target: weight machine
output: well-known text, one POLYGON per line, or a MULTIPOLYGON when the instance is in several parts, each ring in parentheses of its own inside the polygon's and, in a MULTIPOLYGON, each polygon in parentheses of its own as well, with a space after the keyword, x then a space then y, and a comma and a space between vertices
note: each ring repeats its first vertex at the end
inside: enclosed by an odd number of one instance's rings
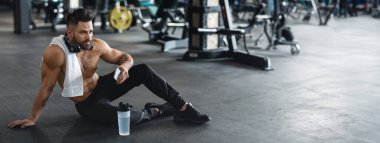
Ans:
MULTIPOLYGON (((244 19, 245 16, 247 12, 253 12, 252 15, 251 19, 248 20, 248 25, 244 26, 237 26, 237 29, 244 29, 246 33, 246 34, 251 33, 252 29, 259 25, 263 25, 263 20, 268 19, 268 16, 262 14, 266 13, 265 12, 265 4, 258 2, 259 3, 254 3, 246 4, 242 7, 248 8, 249 6, 250 10, 245 10, 242 18, 244 19)), ((257 47, 259 41, 264 34, 265 33, 260 33, 258 37, 255 39, 254 44, 255 42, 254 46, 257 47)), ((237 41, 238 40, 242 37, 237 37, 237 41)), ((252 35, 249 37, 253 37, 252 35)), ((247 37, 246 35, 245 37, 247 37)))
POLYGON ((137 10, 132 13, 141 21, 142 25, 142 29, 147 32, 149 36, 149 40, 153 42, 162 42, 161 51, 166 52, 172 49, 179 48, 187 48, 188 44, 188 39, 187 35, 188 28, 186 20, 186 16, 184 11, 178 8, 179 1, 175 0, 167 1, 169 0, 161 0, 158 6, 156 17, 153 17, 153 21, 149 22, 143 19, 141 11, 137 10), (179 28, 183 30, 181 36, 176 36, 176 30, 179 28))
MULTIPOLYGON (((300 16, 295 16, 291 13, 297 13, 301 12, 300 9, 304 9, 307 10, 305 15, 303 19, 303 21, 309 21, 312 12, 315 13, 318 19, 319 23, 319 25, 327 25, 327 24, 335 10, 339 9, 340 7, 341 0, 332 0, 332 4, 331 5, 327 4, 323 4, 323 6, 320 4, 318 0, 290 0, 287 2, 283 2, 281 6, 285 7, 284 8, 280 8, 282 12, 283 12, 293 18, 297 18, 300 16), (310 11, 310 8, 306 8, 308 3, 310 3, 312 7, 310 11), (321 10, 325 11, 326 12, 325 16, 323 16, 321 10), (296 3, 301 2, 302 7, 301 7, 296 3)), ((353 14, 355 14, 355 11, 352 11, 353 14)), ((348 7, 345 8, 348 9, 348 7)))
POLYGON ((332 0, 333 2, 333 4, 331 8, 328 5, 324 7, 321 7, 318 1, 319 0, 311 0, 313 5, 313 7, 315 7, 317 14, 317 15, 319 19, 319 25, 327 25, 327 24, 333 13, 337 8, 338 10, 339 5, 337 4, 339 4, 339 0, 332 0), (325 9, 327 11, 327 15, 326 16, 324 20, 323 17, 321 14, 320 9, 325 9))
POLYGON ((249 24, 245 27, 237 27, 240 29, 244 28, 247 31, 251 31, 252 28, 259 22, 263 25, 263 29, 264 33, 262 33, 260 33, 258 37, 255 41, 255 46, 257 46, 259 41, 263 35, 264 34, 265 34, 269 44, 266 48, 268 50, 276 49, 277 44, 278 45, 289 45, 291 54, 295 55, 300 53, 300 47, 297 42, 294 41, 294 37, 292 32, 291 31, 290 27, 286 26, 286 18, 283 13, 280 12, 280 5, 279 0, 274 0, 271 2, 269 1, 267 2, 273 4, 268 7, 269 8, 268 12, 272 15, 264 14, 264 9, 265 5, 260 2, 256 4, 255 9, 253 9, 253 14, 249 24), (273 9, 270 8, 273 6, 273 9))
POLYGON ((291 49, 291 54, 299 54, 300 52, 300 47, 297 42, 293 41, 294 37, 291 31, 290 27, 286 26, 286 18, 284 14, 280 12, 280 4, 279 0, 274 0, 273 4, 274 8, 271 17, 269 17, 265 20, 264 21, 264 32, 266 36, 269 43, 267 50, 276 49, 277 44, 278 45, 290 45, 291 49), (283 41, 282 37, 283 38, 285 39, 283 41))
MULTIPOLYGON (((183 60, 191 61, 201 59, 231 59, 239 63, 246 64, 252 66, 258 67, 265 70, 272 70, 271 62, 269 58, 259 55, 251 54, 244 45, 246 51, 245 53, 238 50, 237 48, 236 37, 241 35, 245 36, 245 30, 241 29, 233 29, 232 19, 231 14, 230 8, 228 0, 221 0, 219 6, 195 6, 200 3, 206 4, 207 2, 203 1, 199 2, 189 1, 190 4, 188 8, 189 12, 189 21, 190 25, 189 40, 189 48, 187 52, 183 55, 183 60), (208 26, 201 23, 207 23, 207 13, 220 13, 223 19, 224 28, 208 28, 208 26), (215 49, 207 49, 207 46, 212 45, 212 41, 211 37, 215 34, 220 35, 225 35, 227 39, 228 51, 220 47, 215 49), (202 22, 193 22, 198 20, 202 22)), ((219 42, 222 41, 221 38, 217 38, 219 42)))

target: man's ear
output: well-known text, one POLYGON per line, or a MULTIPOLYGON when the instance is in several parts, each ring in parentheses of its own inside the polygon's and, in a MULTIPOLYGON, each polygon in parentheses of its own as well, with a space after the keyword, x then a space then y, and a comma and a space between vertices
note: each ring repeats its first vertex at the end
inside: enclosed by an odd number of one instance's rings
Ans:
POLYGON ((73 30, 69 28, 69 29, 66 30, 66 33, 69 38, 71 38, 73 34, 73 30))

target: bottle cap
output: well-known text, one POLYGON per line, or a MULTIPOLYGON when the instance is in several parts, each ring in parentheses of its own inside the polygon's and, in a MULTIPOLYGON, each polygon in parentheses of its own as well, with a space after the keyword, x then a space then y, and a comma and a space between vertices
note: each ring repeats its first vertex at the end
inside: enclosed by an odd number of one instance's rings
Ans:
POLYGON ((134 106, 127 104, 129 103, 124 104, 123 102, 120 102, 118 107, 118 111, 130 111, 130 108, 134 106))

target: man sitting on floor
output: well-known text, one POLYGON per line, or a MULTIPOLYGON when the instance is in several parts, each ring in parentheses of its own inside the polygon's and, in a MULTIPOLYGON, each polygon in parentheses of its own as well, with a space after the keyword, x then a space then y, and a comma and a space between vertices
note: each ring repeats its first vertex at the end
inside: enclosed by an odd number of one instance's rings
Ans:
POLYGON ((147 103, 142 111, 134 110, 131 111, 131 124, 136 124, 159 117, 170 116, 174 115, 174 121, 183 122, 188 122, 200 124, 210 121, 210 117, 199 113, 191 104, 186 102, 172 86, 170 85, 151 68, 147 64, 133 65, 133 58, 128 54, 109 47, 106 42, 98 38, 93 38, 93 27, 92 23, 93 17, 91 11, 84 9, 76 9, 67 16, 67 29, 66 34, 54 38, 44 52, 41 65, 41 71, 42 81, 37 95, 35 99, 31 113, 28 118, 11 122, 8 126, 12 128, 19 126, 22 128, 34 126, 49 98, 57 81, 62 89, 62 96, 67 97, 73 101, 79 114, 85 118, 103 124, 117 124, 117 107, 111 105, 111 102, 122 96, 134 87, 144 84, 152 93, 168 102, 161 105, 153 103, 147 103), (115 71, 101 77, 96 73, 97 65, 100 59, 108 63, 118 65, 119 72, 115 81, 114 77, 115 71))

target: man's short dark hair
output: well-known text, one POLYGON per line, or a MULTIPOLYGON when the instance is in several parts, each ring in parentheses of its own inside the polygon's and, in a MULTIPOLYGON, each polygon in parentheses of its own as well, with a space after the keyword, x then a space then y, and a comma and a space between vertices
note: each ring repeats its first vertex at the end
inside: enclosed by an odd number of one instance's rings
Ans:
POLYGON ((67 23, 66 25, 68 29, 69 27, 69 25, 74 26, 74 27, 77 26, 79 21, 84 22, 92 21, 94 17, 92 12, 90 10, 82 8, 78 8, 80 9, 75 9, 74 11, 67 15, 67 23))

